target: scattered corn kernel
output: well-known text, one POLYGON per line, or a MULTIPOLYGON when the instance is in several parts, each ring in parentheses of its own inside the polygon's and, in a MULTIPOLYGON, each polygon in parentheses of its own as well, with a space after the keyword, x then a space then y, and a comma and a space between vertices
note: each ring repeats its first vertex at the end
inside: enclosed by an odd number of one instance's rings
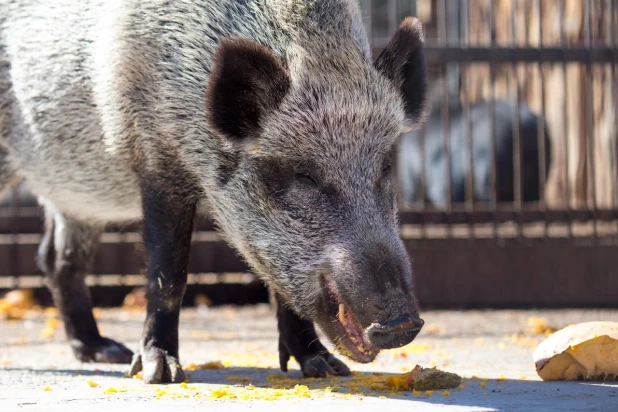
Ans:
POLYGON ((55 329, 59 328, 61 323, 60 322, 58 319, 53 318, 49 318, 45 320, 45 326, 48 328, 55 329))
POLYGON ((50 338, 54 336, 54 329, 53 329, 49 327, 46 327, 42 329, 40 333, 40 336, 44 338, 50 338))
POLYGON ((87 379, 86 382, 91 388, 95 388, 99 386, 99 384, 90 379, 87 379))
POLYGON ((204 370, 207 369, 221 369, 225 367, 223 363, 220 361, 211 361, 213 362, 208 362, 204 364, 198 364, 190 363, 186 365, 183 369, 186 371, 204 370))

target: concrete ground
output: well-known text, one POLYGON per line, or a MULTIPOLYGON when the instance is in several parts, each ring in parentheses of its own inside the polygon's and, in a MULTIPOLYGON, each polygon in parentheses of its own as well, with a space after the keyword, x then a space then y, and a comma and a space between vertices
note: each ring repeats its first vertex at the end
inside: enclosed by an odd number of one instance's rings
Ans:
MULTIPOLYGON (((184 310, 181 316, 181 360, 183 365, 221 362, 221 368, 187 371, 189 384, 146 386, 140 380, 124 377, 128 365, 82 364, 74 359, 64 339, 64 334, 54 318, 53 311, 27 313, 23 320, 0 321, 0 411, 25 410, 47 411, 156 410, 173 407, 177 410, 233 410, 249 408, 260 411, 286 410, 291 407, 303 410, 339 410, 346 408, 365 410, 401 410, 408 407, 425 411, 446 410, 465 411, 522 410, 573 411, 618 411, 618 382, 541 382, 532 364, 532 351, 545 336, 531 331, 527 321, 532 317, 543 318, 549 326, 560 328, 572 323, 594 320, 618 320, 618 310, 509 311, 430 311, 423 314, 427 324, 415 342, 401 349, 383 352, 374 364, 364 365, 347 362, 357 374, 349 378, 302 379, 297 366, 291 361, 292 370, 284 375, 278 368, 276 323, 271 308, 265 305, 251 307, 184 310), (455 390, 428 393, 393 392, 383 386, 388 375, 407 372, 416 365, 432 366, 464 376, 463 384, 455 390)), ((100 328, 105 335, 123 342, 132 349, 137 349, 144 315, 141 311, 97 310, 100 328)))

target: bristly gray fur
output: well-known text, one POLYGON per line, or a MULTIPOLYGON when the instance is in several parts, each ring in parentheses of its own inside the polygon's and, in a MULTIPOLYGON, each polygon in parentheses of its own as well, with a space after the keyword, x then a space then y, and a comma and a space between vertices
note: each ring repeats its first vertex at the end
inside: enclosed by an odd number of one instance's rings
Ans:
MULTIPOLYGON (((224 235, 260 275, 299 313, 314 316, 313 300, 320 292, 316 271, 339 260, 333 254, 378 243, 387 245, 397 257, 407 256, 397 235, 394 189, 389 185, 375 189, 382 167, 404 125, 404 103, 397 87, 374 66, 356 0, 69 0, 0 0, 0 136, 8 152, 4 160, 8 176, 24 179, 31 190, 64 215, 94 225, 139 220, 142 216, 138 170, 168 170, 170 158, 178 168, 172 171, 201 188, 201 209, 215 217, 224 235), (246 149, 249 155, 235 160, 234 149, 207 124, 206 92, 218 39, 232 35, 266 45, 285 66, 292 84, 278 110, 263 120, 261 136, 246 149), (337 193, 338 205, 335 209, 325 200, 310 198, 312 210, 294 210, 301 218, 279 208, 276 200, 259 190, 258 177, 272 160, 311 164, 337 193), (220 176, 228 161, 233 164, 226 179, 220 176), (303 299, 293 296, 304 290, 303 299)), ((341 275, 350 286, 360 281, 353 272, 341 275)))

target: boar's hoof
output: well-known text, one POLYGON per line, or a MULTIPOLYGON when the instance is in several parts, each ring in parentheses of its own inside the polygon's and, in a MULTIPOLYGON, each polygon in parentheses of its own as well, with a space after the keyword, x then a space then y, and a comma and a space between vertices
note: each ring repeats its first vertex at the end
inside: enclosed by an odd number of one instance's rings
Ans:
MULTIPOLYGON (((329 376, 348 376, 351 374, 350 370, 345 364, 330 353, 325 351, 324 351, 312 356, 304 354, 298 357, 302 358, 297 360, 300 365, 303 376, 307 378, 320 378, 329 376)), ((287 372, 288 369, 287 365, 290 358, 292 356, 284 345, 280 345, 279 352, 281 370, 287 372)))
POLYGON ((76 358, 83 362, 91 362, 129 364, 134 353, 122 344, 107 338, 100 337, 96 339, 83 341, 76 339, 71 340, 71 347, 76 358))
POLYGON ((180 383, 185 381, 185 375, 183 370, 177 357, 170 355, 166 351, 156 347, 141 348, 140 353, 134 354, 130 374, 132 377, 141 371, 143 381, 148 384, 167 383, 180 383))
POLYGON ((316 357, 307 359, 301 366, 303 376, 309 378, 326 377, 327 375, 336 376, 349 376, 351 373, 349 368, 341 361, 331 354, 327 353, 316 357))

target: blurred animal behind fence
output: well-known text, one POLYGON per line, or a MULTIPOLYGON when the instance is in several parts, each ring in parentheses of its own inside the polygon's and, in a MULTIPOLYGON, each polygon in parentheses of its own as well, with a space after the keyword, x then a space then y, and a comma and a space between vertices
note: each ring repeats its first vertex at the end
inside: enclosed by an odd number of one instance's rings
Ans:
MULTIPOLYGON (((462 105, 458 103, 448 107, 450 155, 446 154, 442 111, 435 104, 423 131, 415 130, 404 135, 400 143, 398 161, 400 185, 404 204, 422 201, 422 180, 423 162, 421 157, 424 133, 425 200, 442 209, 447 206, 447 161, 450 156, 451 202, 458 203, 466 201, 466 177, 469 167, 466 118, 462 105)), ((481 102, 471 105, 469 114, 473 172, 474 202, 490 202, 493 188, 492 181, 492 126, 495 134, 496 186, 496 199, 500 202, 513 202, 515 198, 514 177, 514 139, 516 127, 516 107, 514 103, 504 100, 494 101, 493 126, 491 102, 481 102)), ((540 118, 523 104, 518 107, 521 162, 521 179, 522 201, 527 202, 540 200, 540 151, 538 138, 540 118)), ((546 126, 542 125, 544 131, 545 179, 550 165, 550 142, 546 126)))

